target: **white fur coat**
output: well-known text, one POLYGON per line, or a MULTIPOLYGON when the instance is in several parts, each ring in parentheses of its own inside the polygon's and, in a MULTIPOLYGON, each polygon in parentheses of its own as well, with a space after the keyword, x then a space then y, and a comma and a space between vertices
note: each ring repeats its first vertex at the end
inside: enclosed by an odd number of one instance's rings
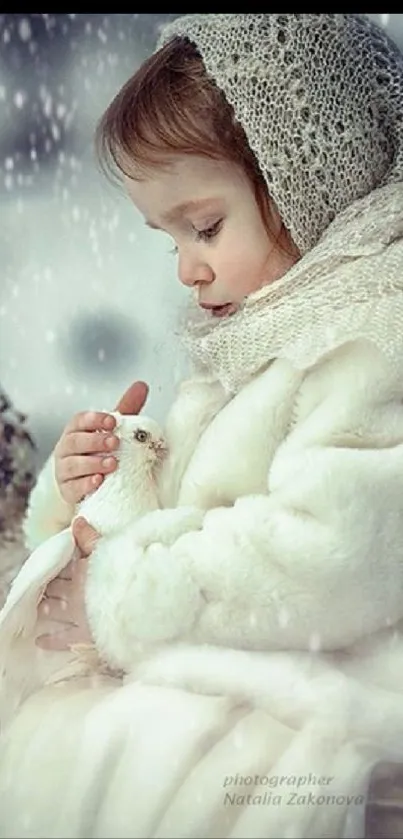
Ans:
MULTIPOLYGON (((195 379, 184 382, 165 424, 171 453, 161 479, 162 510, 151 512, 116 536, 101 538, 91 558, 86 605, 96 646, 109 665, 126 671, 123 680, 109 676, 63 682, 46 687, 27 699, 3 735, 0 753, 0 836, 93 837, 264 837, 361 836, 368 770, 381 756, 403 758, 403 678, 401 674, 403 602, 403 375, 396 375, 376 348, 359 342, 342 347, 305 374, 278 359, 230 400, 217 382, 195 379)), ((57 495, 50 458, 31 497, 25 529, 30 548, 70 522, 72 512, 57 495)))

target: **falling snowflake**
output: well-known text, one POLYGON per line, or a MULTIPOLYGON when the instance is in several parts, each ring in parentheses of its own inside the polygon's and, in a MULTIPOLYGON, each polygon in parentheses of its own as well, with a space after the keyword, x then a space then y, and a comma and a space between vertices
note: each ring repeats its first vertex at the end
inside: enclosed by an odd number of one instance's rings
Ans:
POLYGON ((56 114, 57 118, 61 120, 65 117, 67 112, 67 108, 65 104, 63 103, 58 103, 56 107, 56 114))
POLYGON ((53 104, 52 95, 46 87, 42 86, 39 91, 39 96, 42 102, 43 112, 46 117, 50 116, 52 112, 53 104))
POLYGON ((27 99, 27 95, 25 92, 21 91, 17 91, 14 96, 14 102, 15 106, 19 109, 23 108, 26 103, 27 99))
POLYGON ((30 40, 32 33, 30 22, 27 18, 23 18, 19 23, 18 28, 18 34, 22 41, 26 42, 30 40))
POLYGON ((51 125, 51 131, 53 138, 56 142, 60 140, 61 136, 61 132, 59 127, 54 121, 51 125))

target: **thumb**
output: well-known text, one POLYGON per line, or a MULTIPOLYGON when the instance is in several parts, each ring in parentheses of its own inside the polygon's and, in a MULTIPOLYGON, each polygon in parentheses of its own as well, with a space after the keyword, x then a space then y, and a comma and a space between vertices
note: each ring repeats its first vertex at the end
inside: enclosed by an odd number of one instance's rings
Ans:
POLYGON ((78 548, 83 556, 89 556, 94 548, 99 537, 98 532, 88 523, 84 517, 80 516, 72 522, 72 534, 78 548))
POLYGON ((141 381, 137 381, 130 385, 129 387, 124 393, 117 404, 115 410, 120 412, 122 414, 138 414, 142 409, 147 399, 149 389, 147 384, 141 381))

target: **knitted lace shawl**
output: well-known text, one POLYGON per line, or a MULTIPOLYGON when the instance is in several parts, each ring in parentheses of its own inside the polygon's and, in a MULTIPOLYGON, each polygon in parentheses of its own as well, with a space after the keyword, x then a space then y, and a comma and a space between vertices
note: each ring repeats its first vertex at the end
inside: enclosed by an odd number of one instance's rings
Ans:
POLYGON ((245 132, 271 195, 302 257, 281 279, 247 296, 236 314, 219 320, 190 304, 182 337, 192 359, 218 377, 230 391, 235 391, 273 358, 284 357, 304 369, 344 342, 360 337, 372 340, 400 365, 403 359, 403 56, 389 36, 363 14, 214 14, 180 16, 163 28, 158 46, 179 35, 195 44, 208 74, 224 94, 245 132))

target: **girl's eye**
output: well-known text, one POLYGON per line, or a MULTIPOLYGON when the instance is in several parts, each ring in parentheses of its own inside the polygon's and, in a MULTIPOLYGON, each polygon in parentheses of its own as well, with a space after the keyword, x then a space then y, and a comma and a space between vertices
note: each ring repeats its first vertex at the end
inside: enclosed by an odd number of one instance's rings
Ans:
POLYGON ((203 230, 196 230, 196 239, 199 241, 209 241, 213 239, 219 232, 222 225, 223 219, 219 219, 218 221, 203 230))
MULTIPOLYGON (((203 230, 199 230, 194 228, 196 235, 196 241, 211 241, 219 232, 221 228, 223 223, 223 219, 219 219, 218 221, 203 230)), ((169 249, 169 253, 174 254, 178 254, 179 247, 175 246, 169 249)))

